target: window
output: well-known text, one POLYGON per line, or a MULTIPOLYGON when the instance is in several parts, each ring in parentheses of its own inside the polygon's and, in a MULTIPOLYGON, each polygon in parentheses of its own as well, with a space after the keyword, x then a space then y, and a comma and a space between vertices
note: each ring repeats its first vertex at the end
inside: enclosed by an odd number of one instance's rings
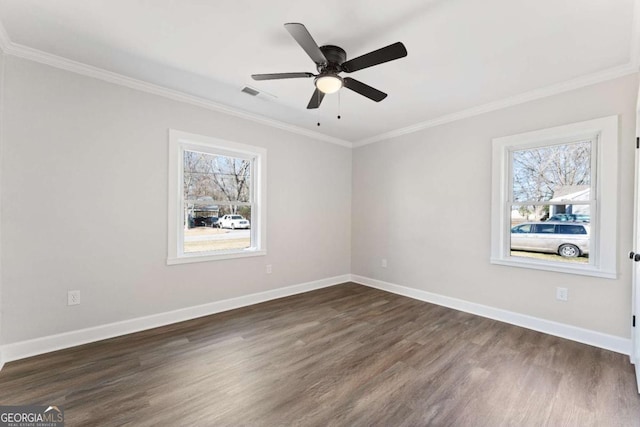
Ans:
POLYGON ((587 234, 586 230, 584 226, 562 225, 558 225, 556 228, 556 233, 561 234, 587 234))
POLYGON ((554 233, 555 231, 555 226, 552 224, 536 224, 535 228, 535 232, 540 233, 554 233))
POLYGON ((532 231, 531 232, 532 225, 530 224, 524 224, 513 228, 511 232, 514 233, 531 233, 532 231))
POLYGON ((616 252, 618 116, 604 118, 494 139, 493 144, 492 233, 491 263, 611 278, 616 278, 616 252))
POLYGON ((169 193, 168 264, 195 262, 262 255, 266 255, 266 149, 225 141, 219 139, 170 130, 169 177, 169 193))

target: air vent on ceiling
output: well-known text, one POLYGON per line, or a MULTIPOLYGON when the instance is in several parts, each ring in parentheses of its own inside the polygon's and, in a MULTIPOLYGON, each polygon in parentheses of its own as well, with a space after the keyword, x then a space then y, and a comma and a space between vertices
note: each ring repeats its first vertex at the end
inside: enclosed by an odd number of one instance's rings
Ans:
POLYGON ((248 94, 252 96, 255 96, 259 94, 260 93, 259 91, 247 86, 245 86, 241 91, 248 94))

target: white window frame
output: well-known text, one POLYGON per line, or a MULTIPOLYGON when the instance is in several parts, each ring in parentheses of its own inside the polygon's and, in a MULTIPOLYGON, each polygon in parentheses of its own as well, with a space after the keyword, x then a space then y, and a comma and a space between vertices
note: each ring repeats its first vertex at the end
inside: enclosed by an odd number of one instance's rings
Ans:
POLYGON ((168 254, 167 261, 168 265, 249 257, 266 255, 266 170, 267 150, 263 148, 170 129, 169 134, 168 231, 168 254), (184 233, 183 184, 184 151, 195 151, 209 154, 229 156, 251 160, 252 166, 251 184, 252 204, 251 226, 250 230, 252 246, 248 248, 224 251, 187 253, 183 251, 184 233))
POLYGON ((618 190, 617 180, 618 132, 618 116, 611 116, 602 118, 493 139, 491 242, 491 263, 503 265, 615 279, 617 275, 617 222, 618 190), (592 185, 592 193, 595 193, 595 201, 592 205, 592 211, 590 260, 589 264, 564 263, 510 256, 511 204, 511 153, 518 150, 579 141, 580 140, 592 140, 592 165, 595 159, 596 168, 591 174, 596 178, 592 185))

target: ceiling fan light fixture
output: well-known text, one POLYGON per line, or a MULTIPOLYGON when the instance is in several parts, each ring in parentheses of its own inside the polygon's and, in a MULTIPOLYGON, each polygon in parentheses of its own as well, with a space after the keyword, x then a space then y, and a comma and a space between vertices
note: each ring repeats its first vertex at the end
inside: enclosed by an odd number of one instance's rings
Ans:
POLYGON ((403 43, 398 42, 365 54, 347 61, 346 52, 341 47, 333 45, 318 46, 314 39, 304 25, 300 23, 285 23, 285 28, 316 65, 317 75, 307 72, 298 72, 259 74, 252 74, 251 77, 255 80, 271 80, 315 77, 314 81, 315 89, 306 109, 318 109, 325 94, 336 93, 343 87, 370 99, 375 102, 379 102, 386 98, 387 94, 350 77, 341 78, 338 74, 342 72, 350 73, 398 59, 407 56, 407 51, 403 43))
POLYGON ((333 74, 329 74, 327 75, 321 75, 315 79, 315 85, 318 90, 326 94, 334 93, 338 91, 342 88, 343 84, 343 79, 337 75, 333 74))

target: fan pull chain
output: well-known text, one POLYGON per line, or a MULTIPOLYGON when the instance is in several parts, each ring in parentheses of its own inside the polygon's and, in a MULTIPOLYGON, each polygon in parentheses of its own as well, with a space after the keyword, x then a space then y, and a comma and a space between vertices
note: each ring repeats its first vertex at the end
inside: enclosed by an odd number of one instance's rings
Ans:
MULTIPOLYGON (((337 93, 338 97, 338 112, 337 119, 340 120, 341 118, 341 96, 340 92, 337 93)), ((320 115, 319 114, 319 109, 317 109, 316 112, 316 116, 320 115)), ((318 120, 317 125, 318 127, 322 125, 321 124, 318 120)))

